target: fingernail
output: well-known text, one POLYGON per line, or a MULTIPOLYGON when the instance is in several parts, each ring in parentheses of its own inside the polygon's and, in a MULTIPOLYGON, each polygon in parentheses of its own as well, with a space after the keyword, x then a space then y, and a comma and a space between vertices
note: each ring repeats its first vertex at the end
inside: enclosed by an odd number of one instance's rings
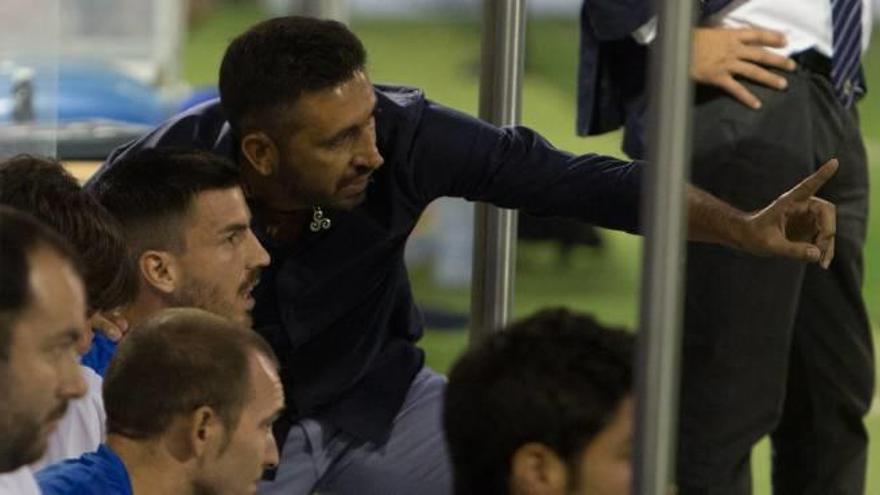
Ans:
POLYGON ((780 90, 784 90, 787 89, 788 85, 788 84, 787 80, 783 79, 779 84, 779 88, 780 90))
POLYGON ((761 109, 762 105, 763 104, 759 101, 757 101, 752 104, 752 108, 755 110, 757 110, 761 109))

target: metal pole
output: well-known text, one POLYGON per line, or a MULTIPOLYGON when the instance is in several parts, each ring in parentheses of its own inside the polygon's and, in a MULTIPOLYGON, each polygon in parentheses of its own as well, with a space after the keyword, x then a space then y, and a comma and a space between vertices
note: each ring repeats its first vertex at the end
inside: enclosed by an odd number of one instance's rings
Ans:
POLYGON ((637 413, 635 463, 635 493, 642 495, 665 495, 671 492, 674 478, 679 374, 679 361, 681 341, 682 274, 684 269, 684 235, 686 231, 685 188, 690 158, 692 87, 689 77, 691 45, 691 29, 694 19, 693 0, 656 0, 659 11, 659 30, 651 66, 651 103, 649 132, 650 165, 647 171, 642 218, 645 234, 637 380, 637 413))
MULTIPOLYGON (((500 209, 486 204, 477 204, 475 210, 473 271, 471 293, 471 343, 507 324, 512 311, 515 268, 515 250, 517 213, 513 210, 500 209)), ((524 58, 525 16, 525 0, 484 0, 484 20, 481 61, 480 115, 482 119, 499 126, 519 124, 521 112, 521 86, 524 58)))

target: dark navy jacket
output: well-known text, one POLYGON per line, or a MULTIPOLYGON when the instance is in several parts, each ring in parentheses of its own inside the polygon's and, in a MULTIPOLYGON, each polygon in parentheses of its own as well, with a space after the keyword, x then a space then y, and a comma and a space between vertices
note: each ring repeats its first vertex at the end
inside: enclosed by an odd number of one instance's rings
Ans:
MULTIPOLYGON (((419 89, 377 86, 377 147, 386 160, 369 186, 365 202, 351 211, 325 211, 333 223, 329 231, 309 232, 293 246, 276 245, 265 235, 257 217, 254 229, 273 257, 256 290, 255 327, 269 340, 282 361, 282 376, 292 417, 317 416, 364 440, 384 441, 414 376, 423 366, 423 352, 415 345, 424 328, 413 298, 403 256, 407 239, 426 206, 440 196, 454 196, 489 202, 503 207, 522 208, 539 215, 574 217, 600 226, 636 231, 642 164, 596 155, 576 156, 557 150, 534 132, 523 127, 500 129, 427 100, 419 89)), ((89 184, 100 181, 102 172, 133 150, 147 147, 193 145, 236 158, 228 125, 216 99, 178 116, 141 139, 115 151, 89 184)))
MULTIPOLYGON (((652 0, 584 0, 581 12, 581 32, 578 77, 578 100, 577 133, 582 136, 599 134, 625 127, 623 149, 629 156, 640 158, 645 156, 644 127, 644 116, 647 104, 645 88, 648 66, 648 48, 636 42, 630 34, 650 20, 654 13, 652 0)), ((700 0, 700 17, 712 16, 733 0, 700 0)))

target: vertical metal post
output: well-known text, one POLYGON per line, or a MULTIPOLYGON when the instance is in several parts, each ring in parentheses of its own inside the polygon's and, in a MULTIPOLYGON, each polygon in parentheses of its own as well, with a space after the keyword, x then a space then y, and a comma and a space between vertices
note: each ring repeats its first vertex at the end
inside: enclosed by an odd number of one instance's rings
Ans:
MULTIPOLYGON (((516 227, 517 217, 516 211, 497 208, 486 204, 477 204, 475 210, 474 239, 474 255, 471 294, 471 343, 507 324, 512 311, 515 268, 516 227)), ((484 15, 481 62, 480 115, 482 119, 499 126, 519 124, 521 112, 521 84, 524 61, 525 13, 525 0, 484 0, 484 15)))
POLYGON ((684 267, 684 236, 687 226, 684 200, 690 155, 692 88, 689 76, 691 34, 694 17, 693 0, 656 0, 659 12, 658 37, 655 43, 651 68, 651 108, 649 126, 650 163, 644 188, 642 222, 645 234, 637 378, 637 413, 635 463, 635 493, 642 495, 667 495, 674 479, 682 308, 682 275, 684 267))

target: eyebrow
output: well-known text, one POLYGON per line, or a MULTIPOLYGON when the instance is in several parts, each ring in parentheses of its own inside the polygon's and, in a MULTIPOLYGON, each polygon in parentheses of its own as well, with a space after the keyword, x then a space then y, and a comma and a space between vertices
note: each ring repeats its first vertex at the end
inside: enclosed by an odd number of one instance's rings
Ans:
POLYGON ((57 333, 50 338, 50 341, 53 345, 63 343, 74 342, 78 340, 82 334, 82 330, 74 327, 69 327, 57 333))
POLYGON ((285 408, 280 407, 270 416, 261 421, 261 426, 266 426, 274 424, 278 420, 282 414, 285 408))
POLYGON ((242 231, 246 230, 250 227, 249 223, 236 223, 230 224, 225 226, 218 231, 218 235, 224 235, 230 233, 242 231))
MULTIPOLYGON (((323 145, 328 145, 332 144, 357 133, 364 123, 357 123, 343 129, 324 141, 323 145)), ((372 118, 376 113, 378 105, 378 100, 374 99, 368 118, 372 118)))

